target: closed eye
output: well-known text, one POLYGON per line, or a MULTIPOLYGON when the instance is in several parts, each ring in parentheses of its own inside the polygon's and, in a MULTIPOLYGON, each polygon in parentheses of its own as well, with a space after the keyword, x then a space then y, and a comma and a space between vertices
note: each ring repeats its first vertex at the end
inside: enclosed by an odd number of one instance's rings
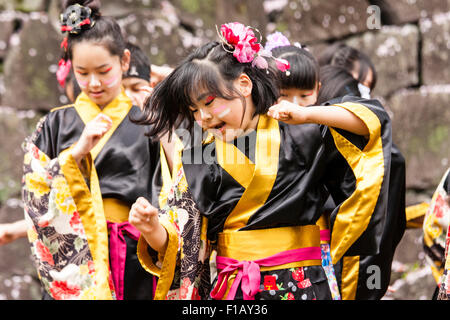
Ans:
POLYGON ((109 67, 109 68, 101 72, 99 73, 103 75, 104 75, 108 73, 112 68, 113 67, 109 67))
POLYGON ((215 97, 216 96, 208 96, 205 101, 205 106, 208 106, 209 105, 214 101, 215 97))

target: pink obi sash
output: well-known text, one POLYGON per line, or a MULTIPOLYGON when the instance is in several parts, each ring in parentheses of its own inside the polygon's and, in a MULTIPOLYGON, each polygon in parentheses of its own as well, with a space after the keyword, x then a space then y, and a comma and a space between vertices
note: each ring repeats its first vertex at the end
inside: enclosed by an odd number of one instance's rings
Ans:
POLYGON ((123 300, 124 281, 124 277, 126 257, 126 253, 127 245, 124 237, 122 232, 126 232, 129 236, 131 238, 137 241, 141 233, 127 221, 126 222, 118 223, 107 221, 107 225, 109 233, 110 261, 110 266, 117 297, 118 300, 123 300))
POLYGON ((216 285, 211 292, 211 297, 218 300, 222 299, 227 289, 228 278, 237 270, 237 274, 226 298, 228 300, 233 300, 240 283, 244 300, 254 300, 256 295, 260 289, 260 266, 267 267, 271 267, 300 261, 307 260, 321 260, 321 251, 320 247, 305 247, 303 248, 295 249, 284 251, 268 257, 252 261, 239 261, 234 259, 221 256, 216 256, 217 269, 221 270, 218 276, 218 280, 216 285))
POLYGON ((320 230, 320 239, 321 241, 325 241, 329 242, 331 238, 330 234, 330 230, 328 229, 323 229, 325 230, 320 230))

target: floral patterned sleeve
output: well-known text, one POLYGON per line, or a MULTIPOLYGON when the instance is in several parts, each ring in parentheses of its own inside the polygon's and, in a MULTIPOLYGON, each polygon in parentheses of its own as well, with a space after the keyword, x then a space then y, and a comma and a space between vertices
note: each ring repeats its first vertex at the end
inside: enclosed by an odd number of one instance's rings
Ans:
POLYGON ((450 240, 450 228, 449 224, 450 214, 450 167, 443 177, 433 196, 429 211, 431 215, 435 216, 435 219, 439 219, 447 222, 440 224, 445 226, 442 233, 444 240, 443 245, 445 249, 442 261, 442 266, 443 272, 438 282, 439 290, 437 298, 439 300, 450 300, 450 258, 449 254, 450 240))
MULTIPOLYGON (((25 152, 23 168, 22 191, 24 206, 25 219, 28 225, 28 237, 31 247, 32 255, 35 261, 39 277, 46 292, 54 299, 113 299, 114 291, 111 285, 107 258, 104 253, 106 239, 100 235, 93 240, 88 240, 91 232, 98 233, 102 227, 99 222, 95 222, 95 201, 86 195, 95 195, 95 187, 89 190, 82 174, 69 152, 63 152, 57 157, 52 159, 35 145, 35 141, 46 122, 45 116, 39 123, 33 135, 24 141, 23 148, 25 152), (91 223, 91 227, 85 227, 87 223, 91 223)), ((91 179, 95 174, 95 170, 91 171, 91 179)), ((107 237, 107 231, 103 234, 107 237)))
POLYGON ((430 266, 434 278, 438 286, 444 272, 445 262, 445 255, 447 232, 450 212, 448 212, 448 205, 446 205, 446 192, 443 187, 444 179, 442 180, 436 189, 426 212, 423 224, 423 245, 427 264, 430 266))
POLYGON ((159 277, 154 300, 198 300, 206 297, 209 291, 209 284, 208 243, 206 239, 206 219, 202 218, 189 192, 183 169, 179 169, 167 196, 167 201, 160 211, 160 222, 168 232, 169 242, 164 254, 153 255, 149 254, 149 248, 142 236, 139 240, 138 247, 138 257, 145 270, 159 277))

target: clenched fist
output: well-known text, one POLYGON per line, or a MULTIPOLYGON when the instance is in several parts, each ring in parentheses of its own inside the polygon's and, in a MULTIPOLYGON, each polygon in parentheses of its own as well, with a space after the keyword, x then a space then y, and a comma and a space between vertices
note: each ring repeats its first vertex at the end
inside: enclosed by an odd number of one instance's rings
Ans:
POLYGON ((87 123, 79 139, 72 150, 72 154, 75 159, 78 163, 90 152, 105 134, 111 129, 112 125, 112 120, 107 116, 101 113, 91 121, 87 123))
POLYGON ((298 105, 285 100, 279 102, 281 103, 276 104, 269 108, 269 110, 267 113, 269 116, 277 120, 285 122, 289 124, 299 124, 306 123, 308 119, 308 115, 311 109, 301 107, 298 105))
POLYGON ((159 225, 158 213, 158 209, 151 205, 147 199, 140 197, 132 206, 129 215, 129 222, 135 227, 142 233, 146 233, 151 232, 159 225))
POLYGON ((132 206, 129 215, 129 222, 141 232, 141 234, 149 245, 155 250, 159 252, 165 252, 168 244, 168 235, 165 228, 159 223, 158 209, 151 205, 149 201, 142 197, 140 197, 132 206))

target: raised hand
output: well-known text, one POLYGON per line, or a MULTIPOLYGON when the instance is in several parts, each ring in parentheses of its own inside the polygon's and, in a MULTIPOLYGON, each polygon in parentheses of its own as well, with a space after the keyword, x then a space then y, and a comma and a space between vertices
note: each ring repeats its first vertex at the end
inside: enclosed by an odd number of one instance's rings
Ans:
POLYGON ((101 113, 88 123, 87 123, 78 141, 75 145, 72 151, 72 155, 78 163, 89 153, 106 133, 111 129, 112 125, 112 120, 107 116, 101 113))

